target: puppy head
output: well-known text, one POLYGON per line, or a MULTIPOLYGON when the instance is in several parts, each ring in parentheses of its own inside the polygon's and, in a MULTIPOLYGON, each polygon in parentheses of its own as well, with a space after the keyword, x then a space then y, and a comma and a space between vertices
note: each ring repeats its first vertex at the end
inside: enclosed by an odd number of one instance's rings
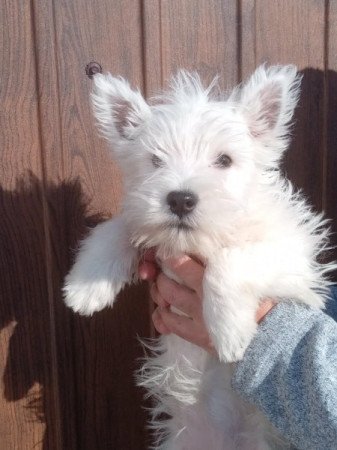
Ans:
POLYGON ((167 251, 196 251, 200 246, 222 241, 231 233, 235 233, 235 220, 245 213, 261 181, 261 175, 277 168, 282 155, 288 144, 288 129, 298 98, 300 79, 294 66, 276 66, 268 68, 261 65, 245 84, 236 88, 226 97, 214 94, 214 84, 204 89, 198 75, 181 72, 172 79, 169 91, 155 98, 150 106, 138 91, 132 90, 124 79, 98 74, 94 78, 94 91, 92 95, 94 112, 102 132, 111 144, 114 155, 124 172, 126 191, 124 210, 135 244, 147 246, 164 246, 167 251))

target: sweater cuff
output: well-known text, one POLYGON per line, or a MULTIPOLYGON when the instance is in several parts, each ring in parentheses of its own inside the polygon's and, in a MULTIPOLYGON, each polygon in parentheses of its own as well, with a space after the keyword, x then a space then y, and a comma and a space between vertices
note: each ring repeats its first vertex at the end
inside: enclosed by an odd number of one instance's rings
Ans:
POLYGON ((252 402, 256 402, 256 394, 259 388, 277 362, 281 360, 283 364, 289 364, 292 355, 294 350, 302 338, 318 319, 320 311, 310 308, 305 305, 289 301, 280 303, 271 310, 260 324, 256 334, 246 351, 242 361, 238 362, 234 371, 232 382, 233 389, 242 397, 248 401, 252 402))

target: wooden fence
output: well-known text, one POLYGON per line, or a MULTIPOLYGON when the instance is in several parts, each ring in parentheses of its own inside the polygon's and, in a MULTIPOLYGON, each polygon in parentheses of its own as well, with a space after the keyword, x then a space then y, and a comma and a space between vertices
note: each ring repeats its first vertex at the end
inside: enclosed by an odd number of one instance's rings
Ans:
POLYGON ((316 207, 322 209, 337 223, 336 191, 337 183, 337 0, 1 0, 0 5, 0 170, 1 184, 0 207, 0 368, 1 384, 0 417, 0 450, 45 449, 70 450, 145 450, 148 440, 141 391, 134 387, 133 371, 141 352, 135 336, 151 336, 150 308, 145 285, 126 290, 114 309, 99 313, 90 319, 76 316, 63 305, 60 290, 63 278, 70 266, 76 244, 87 228, 118 211, 122 185, 118 170, 107 154, 105 143, 97 135, 91 115, 89 101, 90 81, 85 74, 85 64, 94 60, 101 64, 104 70, 127 77, 147 95, 155 93, 178 67, 198 70, 206 82, 219 73, 222 88, 235 85, 261 63, 296 63, 304 74, 302 95, 296 118, 293 143, 285 163, 285 171, 298 187, 302 187, 316 207))

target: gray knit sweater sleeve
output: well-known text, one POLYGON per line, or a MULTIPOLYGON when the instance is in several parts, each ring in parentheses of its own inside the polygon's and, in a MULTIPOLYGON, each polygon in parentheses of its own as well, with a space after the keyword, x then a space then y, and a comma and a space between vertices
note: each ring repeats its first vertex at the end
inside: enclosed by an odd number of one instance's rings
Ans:
MULTIPOLYGON (((284 303, 278 305, 271 311, 260 325, 257 334, 247 350, 243 359, 237 366, 232 382, 233 387, 239 395, 262 410, 283 436, 299 449, 306 450, 324 450, 337 449, 337 322, 325 313, 292 303, 284 303)), ((337 299, 331 299, 326 312, 337 316, 337 299)))

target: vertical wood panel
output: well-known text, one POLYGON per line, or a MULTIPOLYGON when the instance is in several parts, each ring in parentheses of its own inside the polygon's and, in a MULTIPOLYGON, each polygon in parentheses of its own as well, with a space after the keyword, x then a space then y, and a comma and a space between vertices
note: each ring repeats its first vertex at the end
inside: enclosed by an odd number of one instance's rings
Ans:
MULTIPOLYGON (((332 240, 335 247, 334 256, 337 261, 337 173, 337 31, 336 27, 337 21, 337 4, 334 0, 327 3, 329 7, 327 14, 327 28, 326 37, 327 41, 326 45, 327 69, 326 75, 327 85, 327 138, 326 171, 325 202, 325 207, 327 214, 332 220, 331 226, 333 231, 332 240)), ((337 275, 335 273, 335 281, 337 275)))
POLYGON ((304 75, 302 85, 301 97, 296 114, 293 142, 285 160, 285 170, 291 180, 299 187, 303 188, 318 209, 322 207, 323 168, 322 164, 325 144, 325 117, 324 113, 325 103, 324 88, 325 48, 325 0, 288 0, 273 2, 266 0, 242 0, 242 72, 244 77, 248 76, 258 65, 264 62, 285 64, 292 63, 297 65, 304 75))
POLYGON ((296 64, 300 70, 308 67, 324 69, 325 0, 287 0, 271 2, 267 0, 241 0, 242 4, 242 69, 244 77, 248 76, 256 66, 262 63, 296 64))
POLYGON ((10 450, 40 448, 45 446, 46 426, 53 437, 54 448, 58 448, 60 431, 57 410, 54 397, 56 376, 54 372, 52 333, 49 311, 48 271, 46 257, 46 223, 47 211, 44 192, 38 105, 34 32, 34 21, 30 1, 1 1, 0 10, 0 47, 2 66, 0 90, 1 105, 0 114, 0 149, 0 174, 1 182, 0 205, 2 215, 0 234, 0 246, 1 250, 0 267, 1 369, 0 435, 1 447, 10 450), (50 398, 48 408, 46 400, 50 398))
POLYGON ((142 5, 143 46, 143 52, 144 88, 146 96, 150 96, 155 94, 163 87, 162 60, 161 14, 161 1, 143 0, 142 5))
POLYGON ((61 289, 64 275, 68 262, 70 240, 69 235, 73 234, 74 223, 83 212, 77 202, 80 202, 81 188, 79 183, 71 180, 67 167, 67 154, 63 146, 62 138, 60 100, 60 89, 57 69, 58 65, 58 49, 56 43, 54 8, 57 4, 50 1, 32 0, 36 61, 40 135, 42 151, 43 187, 46 206, 48 213, 46 217, 47 232, 46 251, 46 265, 48 272, 48 292, 49 302, 45 304, 44 308, 50 319, 50 343, 53 351, 49 363, 54 376, 54 383, 44 389, 44 407, 46 412, 53 411, 55 417, 52 423, 47 422, 43 448, 50 449, 77 448, 76 409, 76 401, 74 383, 75 378, 73 369, 74 351, 72 340, 72 329, 74 325, 74 317, 66 308, 62 300, 61 289), (77 218, 69 223, 66 213, 68 201, 72 203, 72 214, 77 218))
POLYGON ((162 76, 165 80, 179 68, 198 71, 204 81, 209 82, 218 74, 221 88, 231 87, 237 82, 238 76, 237 60, 238 56, 237 47, 237 12, 235 0, 172 0, 168 2, 161 2, 160 18, 161 30, 162 76))
MULTIPOLYGON (((143 87, 142 3, 138 0, 102 0, 94 2, 79 0, 73 2, 65 1, 54 3, 56 62, 56 74, 58 85, 59 112, 61 119, 61 143, 62 155, 55 166, 50 155, 46 170, 47 180, 55 180, 60 175, 63 184, 64 196, 63 204, 56 203, 57 197, 51 206, 55 215, 56 225, 52 230, 55 247, 59 236, 57 225, 63 221, 67 236, 66 248, 74 248, 80 236, 84 234, 84 225, 92 226, 104 218, 118 213, 122 187, 119 171, 108 153, 108 146, 99 136, 95 128, 89 100, 91 81, 85 76, 85 65, 93 60, 100 63, 105 71, 128 78, 135 86, 143 87)), ((141 391, 136 389, 133 373, 138 364, 136 359, 143 354, 136 337, 149 335, 149 318, 146 289, 139 287, 126 290, 120 297, 113 309, 99 313, 88 319, 77 317, 71 311, 72 334, 67 336, 68 345, 73 347, 73 362, 69 361, 71 350, 62 362, 61 353, 63 347, 61 315, 57 324, 61 331, 58 335, 60 365, 73 364, 73 376, 70 382, 75 393, 76 410, 71 415, 76 427, 78 449, 142 449, 146 438, 145 418, 141 391)), ((69 269, 72 256, 69 252, 70 259, 59 269, 63 275, 69 269)), ((69 428, 65 428, 66 434, 73 431, 69 428)), ((66 410, 62 420, 67 421, 66 410)))
POLYGON ((238 29, 237 20, 238 12, 235 0, 182 0, 156 2, 145 0, 143 4, 145 74, 147 94, 153 93, 163 87, 167 87, 167 80, 180 68, 198 71, 205 83, 210 82, 215 76, 219 75, 219 81, 222 88, 234 87, 238 80, 238 48, 237 35, 238 29))

